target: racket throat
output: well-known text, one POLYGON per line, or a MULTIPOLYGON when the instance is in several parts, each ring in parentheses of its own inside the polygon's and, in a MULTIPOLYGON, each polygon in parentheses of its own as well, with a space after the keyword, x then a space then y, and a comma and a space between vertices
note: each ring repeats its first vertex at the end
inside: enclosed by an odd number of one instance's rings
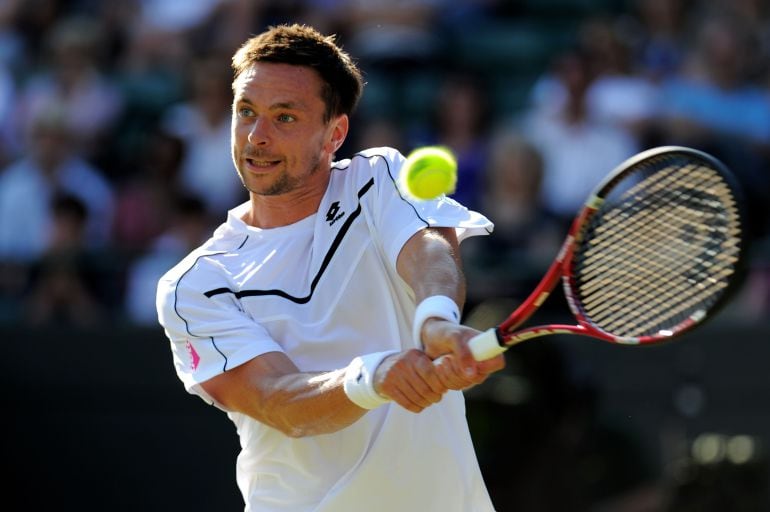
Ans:
POLYGON ((504 336, 503 344, 507 347, 538 337, 557 334, 588 335, 587 330, 583 326, 575 325, 551 325, 543 326, 533 327, 519 331, 515 333, 504 336))

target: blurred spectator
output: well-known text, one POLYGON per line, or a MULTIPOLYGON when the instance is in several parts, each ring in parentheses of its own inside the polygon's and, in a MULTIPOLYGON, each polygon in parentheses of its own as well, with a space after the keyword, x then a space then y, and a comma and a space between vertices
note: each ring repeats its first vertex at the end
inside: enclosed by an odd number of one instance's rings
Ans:
POLYGON ((152 241, 168 227, 174 206, 169 199, 175 197, 179 191, 180 166, 184 156, 184 143, 179 139, 155 129, 147 138, 144 149, 133 173, 120 182, 120 186, 117 193, 115 221, 113 229, 113 241, 119 249, 135 254, 146 249, 152 241))
MULTIPOLYGON (((750 29, 740 18, 719 12, 707 15, 697 26, 695 43, 687 57, 687 64, 678 75, 662 83, 660 122, 663 141, 695 147, 711 153, 724 161, 742 180, 747 191, 754 220, 765 222, 767 202, 770 198, 770 173, 768 169, 770 142, 770 96, 767 90, 751 80, 749 58, 756 42, 750 29)), ((765 226, 755 225, 757 232, 764 232, 765 226)))
POLYGON ((338 26, 345 28, 346 49, 360 61, 365 69, 370 66, 387 66, 394 71, 399 70, 401 66, 430 61, 436 58, 441 47, 441 41, 436 32, 436 21, 445 0, 396 0, 386 3, 375 0, 343 0, 335 3, 338 26))
POLYGON ((767 74, 770 70, 770 3, 765 0, 714 0, 707 5, 712 9, 730 16, 734 16, 752 37, 753 41, 751 52, 745 56, 747 60, 747 73, 751 79, 760 81, 767 78, 767 74))
POLYGON ((639 148, 636 140, 611 125, 591 117, 586 100, 586 95, 592 82, 591 66, 586 54, 578 50, 570 50, 558 56, 555 60, 552 76, 544 78, 534 91, 535 103, 518 121, 519 129, 538 149, 544 157, 545 167, 543 186, 543 199, 545 208, 560 218, 566 223, 574 216, 589 194, 604 176, 623 161, 637 152, 639 148))
POLYGON ((619 18, 601 17, 591 17, 581 24, 578 37, 580 46, 587 54, 592 70, 593 79, 586 92, 586 100, 588 116, 626 132, 642 145, 648 134, 656 114, 659 93, 657 85, 646 75, 640 72, 634 57, 631 36, 624 33, 626 27, 619 18))
POLYGON ((701 145, 711 145, 721 140, 740 138, 746 143, 766 145, 770 143, 770 101, 766 92, 749 79, 748 57, 751 53, 754 42, 751 31, 736 18, 723 15, 710 15, 698 25, 695 43, 688 55, 686 64, 678 74, 663 83, 663 119, 667 137, 687 141, 701 145))
POLYGON ((485 237, 463 248, 463 257, 468 277, 468 294, 471 301, 490 299, 501 294, 510 297, 523 299, 530 291, 549 263, 557 254, 560 243, 566 233, 561 231, 561 225, 544 210, 540 193, 543 176, 543 159, 540 152, 515 131, 503 130, 494 137, 490 149, 489 161, 484 174, 484 184, 480 208, 496 224, 493 236, 485 237))
POLYGON ((347 157, 364 148, 382 147, 385 146, 396 148, 404 148, 406 145, 405 136, 397 123, 385 116, 383 116, 373 119, 357 119, 352 122, 360 124, 360 128, 355 134, 351 134, 341 148, 337 153, 337 159, 347 157))
POLYGON ((52 213, 51 235, 47 247, 39 260, 33 267, 30 291, 25 302, 25 320, 34 325, 55 324, 63 324, 81 327, 90 327, 96 325, 103 315, 102 307, 96 291, 97 276, 93 274, 97 262, 85 243, 85 235, 88 213, 84 204, 74 196, 62 195, 53 198, 51 207, 52 213))
POLYGON ((192 250, 204 241, 211 229, 204 203, 192 197, 179 197, 174 201, 169 228, 156 239, 149 250, 133 262, 128 271, 125 299, 125 310, 129 319, 137 325, 157 326, 157 312, 155 301, 158 280, 167 271, 192 250))
POLYGON ((636 50, 634 60, 638 62, 643 74, 654 81, 663 79, 677 72, 682 64, 687 44, 685 37, 688 14, 690 8, 688 0, 635 0, 631 10, 640 23, 639 31, 635 45, 636 50))
MULTIPOLYGON (((190 31, 189 41, 196 55, 204 53, 221 53, 231 55, 242 42, 255 32, 257 27, 264 24, 264 12, 271 2, 256 2, 252 0, 219 0, 214 8, 203 22, 190 31)), ((296 21, 291 18, 287 21, 296 21)))
POLYGON ((479 205, 484 171, 486 164, 488 148, 487 140, 490 129, 494 128, 494 123, 490 123, 490 106, 488 102, 488 93, 480 77, 461 73, 452 73, 442 78, 438 89, 435 94, 434 104, 431 110, 430 124, 425 133, 416 135, 412 145, 416 147, 429 144, 447 145, 454 153, 458 161, 458 182, 453 197, 469 208, 476 209, 479 205))
POLYGON ((192 65, 191 80, 192 91, 189 101, 171 107, 166 113, 162 122, 163 130, 185 142, 184 155, 179 183, 189 193, 203 199, 209 212, 214 214, 231 208, 247 199, 246 192, 233 166, 230 151, 230 132, 231 74, 226 59, 215 57, 196 60, 192 65))
POLYGON ((40 256, 46 248, 52 235, 52 223, 51 200, 58 193, 69 194, 82 201, 89 213, 85 232, 85 243, 90 246, 103 246, 109 242, 114 210, 113 189, 98 170, 90 165, 76 152, 71 130, 61 112, 52 106, 31 120, 29 151, 26 156, 0 171, 0 259, 30 261, 40 256))
MULTIPOLYGON (((446 39, 442 38, 437 26, 440 13, 447 0, 397 0, 386 3, 374 0, 311 0, 317 6, 323 4, 326 25, 335 28, 343 47, 355 58, 365 75, 367 84, 367 92, 362 98, 359 113, 365 114, 370 118, 379 117, 384 111, 403 126, 421 122, 433 99, 433 90, 435 79, 441 71, 446 39)), ((305 16, 314 21, 318 16, 305 16)))
POLYGON ((166 51, 176 54, 186 60, 203 52, 219 52, 232 53, 254 29, 265 3, 248 0, 197 0, 193 2, 181 2, 177 0, 137 0, 138 9, 137 28, 147 37, 157 40, 166 51))
POLYGON ((70 144, 77 144, 83 155, 90 159, 102 148, 107 136, 112 134, 112 129, 122 108, 122 97, 117 87, 99 68, 98 52, 101 48, 102 42, 99 26, 90 17, 65 18, 55 25, 45 41, 46 66, 27 81, 20 91, 20 112, 16 115, 21 135, 29 130, 29 123, 45 113, 53 104, 60 110, 72 135, 70 144))
POLYGON ((224 0, 197 0, 193 2, 180 2, 176 0, 137 0, 140 7, 142 24, 164 32, 183 32, 194 28, 202 24, 224 0))
POLYGON ((14 73, 21 57, 23 47, 21 39, 13 26, 14 18, 18 8, 18 0, 9 0, 0 3, 0 167, 7 165, 16 155, 14 144, 15 139, 11 122, 13 110, 17 100, 17 79, 14 73))
POLYGON ((116 165, 120 176, 133 172, 133 166, 137 164, 137 157, 145 148, 148 143, 148 132, 152 132, 164 112, 169 106, 182 100, 184 93, 188 56, 179 48, 185 45, 174 36, 158 35, 144 28, 130 18, 124 21, 132 23, 134 27, 128 33, 124 48, 117 58, 115 74, 121 90, 125 107, 119 120, 116 132, 121 135, 112 140, 112 147, 117 159, 116 165))
POLYGON ((25 75, 40 65, 47 65, 41 58, 44 52, 45 41, 56 23, 63 18, 66 9, 63 0, 11 0, 3 2, 10 20, 16 40, 13 45, 18 45, 16 51, 20 52, 16 55, 19 74, 25 75))
POLYGON ((10 70, 16 70, 23 53, 23 41, 15 26, 21 0, 6 0, 0 4, 0 65, 7 67, 10 70))
MULTIPOLYGON (((11 113, 16 101, 16 87, 14 79, 10 72, 9 68, 0 59, 0 120, 7 120, 11 118, 11 113)), ((10 162, 15 154, 14 141, 14 136, 7 121, 0 121, 0 167, 10 162)))

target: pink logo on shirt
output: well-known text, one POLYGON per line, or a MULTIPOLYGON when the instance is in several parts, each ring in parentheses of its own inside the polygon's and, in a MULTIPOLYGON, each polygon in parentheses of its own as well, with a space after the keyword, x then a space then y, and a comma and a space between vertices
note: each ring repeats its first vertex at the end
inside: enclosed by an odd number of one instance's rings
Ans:
POLYGON ((191 359, 191 368, 194 372, 199 365, 200 357, 188 339, 186 342, 186 348, 191 359))

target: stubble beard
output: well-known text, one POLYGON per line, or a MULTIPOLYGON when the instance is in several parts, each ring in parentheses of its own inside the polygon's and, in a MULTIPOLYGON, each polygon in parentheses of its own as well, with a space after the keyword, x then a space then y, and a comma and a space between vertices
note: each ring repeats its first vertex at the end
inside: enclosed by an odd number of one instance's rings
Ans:
POLYGON ((316 173, 320 171, 320 156, 316 154, 310 163, 308 171, 301 176, 291 176, 285 168, 280 171, 276 179, 270 184, 266 188, 258 189, 248 183, 245 171, 238 169, 238 174, 242 183, 248 192, 256 195, 265 196, 276 196, 288 193, 300 187, 308 178, 316 173))

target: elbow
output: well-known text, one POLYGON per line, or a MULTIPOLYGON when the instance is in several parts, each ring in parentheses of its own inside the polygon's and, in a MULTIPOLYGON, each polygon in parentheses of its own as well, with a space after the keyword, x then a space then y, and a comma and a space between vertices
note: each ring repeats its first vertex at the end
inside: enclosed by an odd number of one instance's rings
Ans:
POLYGON ((312 423, 297 415, 296 409, 290 405, 292 400, 285 396, 270 395, 261 397, 258 404, 251 410, 249 415, 256 420, 269 426, 277 430, 288 437, 296 439, 307 437, 315 434, 312 423))
POLYGON ((281 432, 288 437, 296 439, 326 434, 332 434, 345 428, 356 421, 360 416, 353 418, 346 418, 343 420, 337 417, 316 418, 312 421, 291 421, 288 419, 278 419, 274 418, 269 422, 262 421, 281 432))
POLYGON ((296 424, 283 418, 276 418, 275 415, 266 415, 259 409, 241 409, 234 411, 249 417, 260 423, 276 430, 288 437, 297 439, 314 435, 308 429, 301 425, 296 424))
POLYGON ((278 430, 289 438, 297 439, 325 434, 330 434, 341 430, 347 426, 347 424, 340 424, 333 422, 316 421, 307 423, 298 423, 286 421, 280 421, 278 422, 273 422, 270 426, 278 430))
POLYGON ((279 429, 283 434, 290 438, 297 439, 307 437, 311 435, 307 430, 299 427, 293 426, 285 426, 279 429))

